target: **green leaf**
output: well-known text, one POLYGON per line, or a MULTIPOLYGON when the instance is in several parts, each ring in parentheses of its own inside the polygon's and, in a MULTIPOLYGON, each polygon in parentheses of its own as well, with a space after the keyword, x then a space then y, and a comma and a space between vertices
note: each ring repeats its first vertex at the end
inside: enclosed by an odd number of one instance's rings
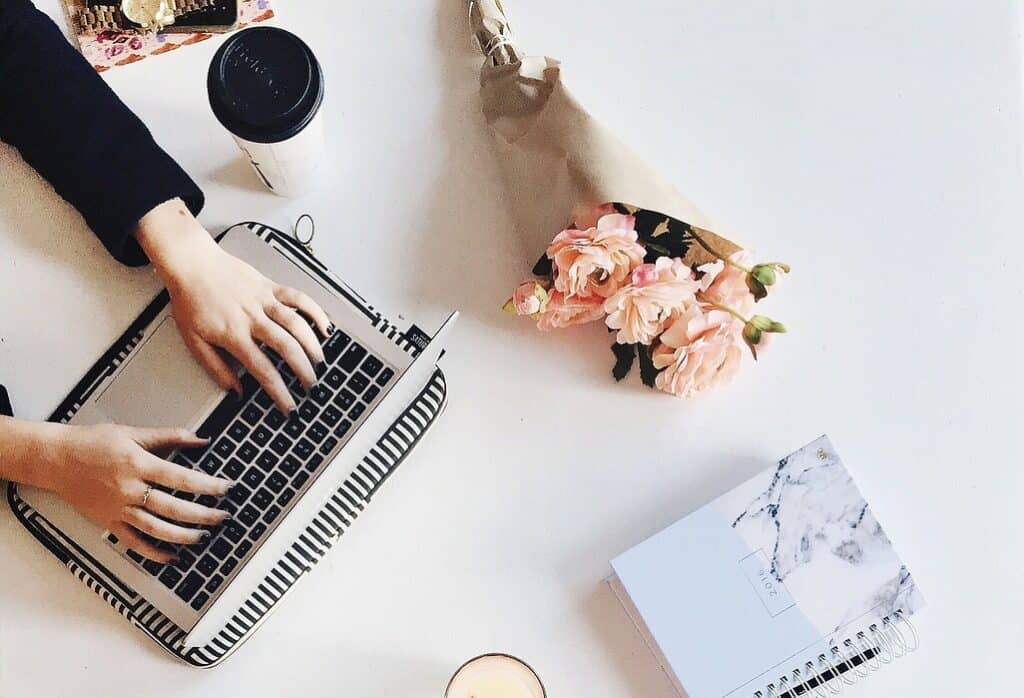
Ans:
POLYGON ((649 387, 655 387, 655 380, 660 371, 654 365, 651 356, 651 347, 647 345, 637 344, 637 354, 639 358, 639 365, 642 382, 649 387))
POLYGON ((622 344, 617 342, 612 345, 611 349, 616 357, 616 362, 612 370, 612 374, 616 381, 621 381, 630 371, 634 362, 636 355, 635 345, 629 344, 622 344))
POLYGON ((552 263, 545 253, 537 262, 532 270, 532 275, 540 277, 550 277, 552 273, 552 263))

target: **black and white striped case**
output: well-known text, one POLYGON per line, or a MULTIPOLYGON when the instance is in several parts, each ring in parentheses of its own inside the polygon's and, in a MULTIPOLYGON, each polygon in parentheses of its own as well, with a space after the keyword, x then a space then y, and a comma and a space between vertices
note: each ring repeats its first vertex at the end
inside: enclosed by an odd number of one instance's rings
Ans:
MULTIPOLYGON (((346 531, 386 479, 395 471, 433 424, 446 405, 447 395, 444 375, 438 368, 424 389, 393 424, 347 480, 342 484, 270 573, 209 645, 187 649, 182 643, 187 633, 114 575, 80 551, 74 543, 19 497, 16 484, 8 485, 8 501, 18 520, 79 579, 167 652, 193 666, 207 669, 222 662, 250 637, 302 577, 314 567, 346 531)), ((375 328, 413 356, 421 350, 424 335, 414 325, 403 331, 383 317, 358 294, 330 273, 320 262, 286 234, 258 223, 245 223, 245 227, 321 281, 345 297, 366 314, 375 328)), ((102 379, 116 368, 138 342, 142 330, 169 301, 162 292, 115 343, 51 416, 50 421, 66 422, 74 415, 102 379)))

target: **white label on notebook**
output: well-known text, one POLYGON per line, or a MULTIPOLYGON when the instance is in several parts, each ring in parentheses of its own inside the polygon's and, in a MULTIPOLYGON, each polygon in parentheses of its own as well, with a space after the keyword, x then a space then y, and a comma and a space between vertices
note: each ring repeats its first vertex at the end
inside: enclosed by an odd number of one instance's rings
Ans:
POLYGON ((782 581, 778 578, 771 568, 771 563, 763 550, 760 549, 741 559, 739 563, 746 577, 768 612, 770 616, 774 617, 792 607, 795 603, 782 581))

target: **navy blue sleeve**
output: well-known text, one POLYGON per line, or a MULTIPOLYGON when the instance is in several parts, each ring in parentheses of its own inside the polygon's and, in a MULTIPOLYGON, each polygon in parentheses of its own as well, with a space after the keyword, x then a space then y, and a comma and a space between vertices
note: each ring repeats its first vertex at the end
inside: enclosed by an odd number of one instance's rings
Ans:
POLYGON ((115 258, 134 267, 148 261, 134 238, 135 225, 149 210, 166 201, 179 196, 195 215, 204 203, 203 193, 181 167, 156 143, 148 129, 114 93, 86 60, 69 44, 57 26, 28 0, 0 0, 0 139, 17 148, 23 158, 52 184, 57 193, 73 205, 115 258))
POLYGON ((13 416, 13 411, 6 391, 2 385, 0 385, 0 416, 13 416))

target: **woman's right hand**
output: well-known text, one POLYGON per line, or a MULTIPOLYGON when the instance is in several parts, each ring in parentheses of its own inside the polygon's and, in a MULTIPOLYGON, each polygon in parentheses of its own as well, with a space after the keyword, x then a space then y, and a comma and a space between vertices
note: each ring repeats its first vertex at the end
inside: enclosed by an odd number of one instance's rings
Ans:
POLYGON ((211 534, 204 528, 189 528, 174 522, 213 526, 223 523, 230 516, 227 512, 175 497, 153 486, 203 495, 224 496, 235 483, 175 464, 154 455, 154 451, 205 447, 209 442, 186 430, 174 428, 141 428, 112 425, 64 426, 46 449, 45 487, 59 495, 93 523, 111 532, 128 547, 157 562, 170 562, 175 556, 147 541, 139 532, 168 543, 193 545, 211 534))

